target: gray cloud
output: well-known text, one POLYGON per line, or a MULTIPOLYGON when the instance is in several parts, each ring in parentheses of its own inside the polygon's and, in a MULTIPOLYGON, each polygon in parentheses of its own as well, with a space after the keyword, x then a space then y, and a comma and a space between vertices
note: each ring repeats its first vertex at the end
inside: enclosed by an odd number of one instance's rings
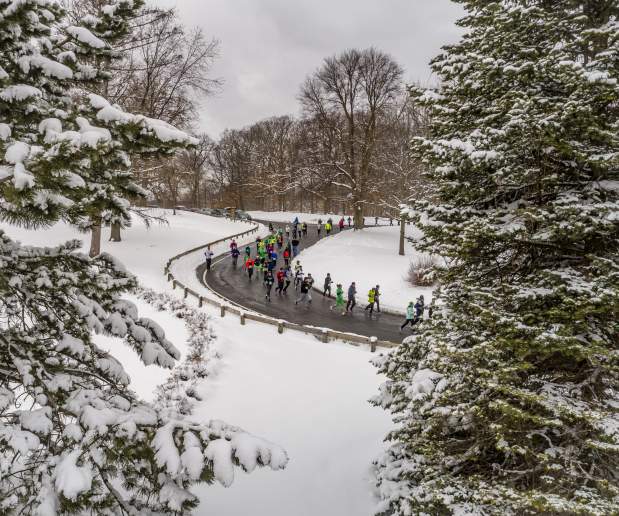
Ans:
POLYGON ((457 41, 461 30, 453 24, 462 13, 461 8, 448 0, 156 0, 155 4, 176 7, 186 26, 200 26, 209 37, 221 40, 221 55, 212 72, 225 81, 221 93, 203 100, 201 128, 215 138, 226 128, 239 128, 267 116, 298 112, 297 93, 304 78, 319 66, 324 58, 351 47, 363 48, 374 46, 390 54, 405 68, 407 81, 430 83, 432 79, 428 63, 444 44, 457 41))

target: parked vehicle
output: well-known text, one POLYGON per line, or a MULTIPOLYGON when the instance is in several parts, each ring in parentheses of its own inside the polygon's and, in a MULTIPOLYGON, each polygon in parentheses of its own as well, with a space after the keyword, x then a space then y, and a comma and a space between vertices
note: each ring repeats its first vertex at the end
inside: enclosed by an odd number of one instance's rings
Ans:
POLYGON ((222 210, 218 208, 214 208, 210 210, 212 216, 220 217, 224 216, 223 210, 222 210))
POLYGON ((236 210, 235 211, 235 215, 237 219, 244 220, 252 220, 252 218, 248 213, 238 209, 236 210))

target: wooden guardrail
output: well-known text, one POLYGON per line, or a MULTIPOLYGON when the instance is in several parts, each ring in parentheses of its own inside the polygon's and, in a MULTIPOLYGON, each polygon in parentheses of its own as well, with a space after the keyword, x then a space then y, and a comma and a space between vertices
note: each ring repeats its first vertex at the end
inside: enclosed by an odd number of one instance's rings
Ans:
POLYGON ((219 308, 220 316, 224 318, 226 314, 232 314, 238 316, 241 325, 245 325, 246 321, 250 320, 277 327, 279 335, 283 333, 284 329, 296 330, 308 334, 312 334, 320 338, 322 342, 328 343, 330 339, 339 339, 354 345, 369 344, 371 352, 375 352, 377 347, 395 347, 399 344, 390 341, 380 340, 376 337, 369 337, 356 334, 304 325, 270 317, 265 315, 246 310, 239 305, 221 295, 206 285, 212 293, 222 300, 221 301, 203 296, 194 290, 188 287, 175 278, 170 269, 173 262, 187 255, 229 240, 242 238, 258 231, 260 224, 256 224, 252 229, 222 238, 188 250, 172 257, 167 262, 164 269, 167 280, 172 282, 173 289, 181 287, 185 299, 189 296, 196 298, 200 307, 206 304, 219 308))

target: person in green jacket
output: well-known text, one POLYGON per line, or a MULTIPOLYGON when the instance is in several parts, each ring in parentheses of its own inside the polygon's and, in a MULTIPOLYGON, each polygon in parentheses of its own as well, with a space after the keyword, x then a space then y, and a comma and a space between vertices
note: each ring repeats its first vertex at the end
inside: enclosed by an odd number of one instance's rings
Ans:
POLYGON ((369 290, 368 295, 368 304, 365 308, 365 310, 370 310, 370 315, 373 313, 375 301, 376 299, 375 294, 376 296, 376 292, 374 287, 373 287, 369 290))
POLYGON ((410 324, 411 327, 413 327, 415 318, 415 310, 414 303, 411 301, 408 305, 406 311, 406 318, 405 322, 401 325, 400 330, 401 332, 404 328, 404 327, 410 324))
POLYGON ((338 309, 342 309, 342 315, 346 314, 345 313, 343 309, 345 305, 344 292, 341 284, 338 283, 336 286, 336 300, 335 304, 330 307, 331 310, 335 309, 334 308, 338 309))

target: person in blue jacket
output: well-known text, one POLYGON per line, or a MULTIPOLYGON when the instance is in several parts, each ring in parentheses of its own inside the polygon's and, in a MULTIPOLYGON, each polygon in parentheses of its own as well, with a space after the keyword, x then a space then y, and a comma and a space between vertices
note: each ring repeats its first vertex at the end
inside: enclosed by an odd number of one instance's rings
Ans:
POLYGON ((236 270, 237 266, 238 260, 240 253, 237 246, 236 248, 236 246, 231 249, 231 254, 233 266, 236 270))

